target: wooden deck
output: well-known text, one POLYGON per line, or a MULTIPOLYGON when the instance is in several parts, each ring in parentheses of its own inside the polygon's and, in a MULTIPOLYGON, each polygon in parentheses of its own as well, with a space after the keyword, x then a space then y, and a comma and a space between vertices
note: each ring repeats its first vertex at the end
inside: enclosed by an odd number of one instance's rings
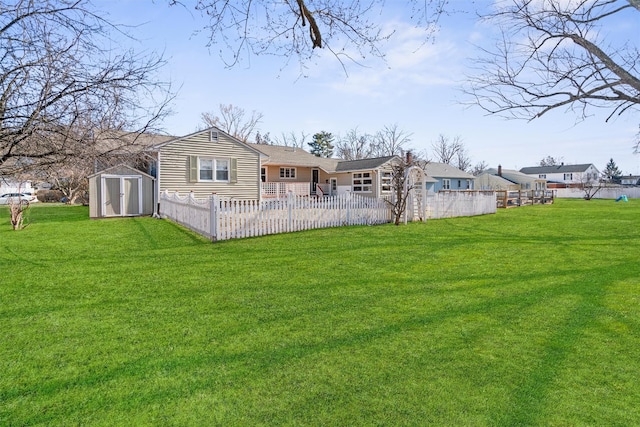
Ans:
POLYGON ((554 194, 552 190, 496 190, 496 200, 498 208, 507 208, 538 204, 552 204, 554 200, 554 194))

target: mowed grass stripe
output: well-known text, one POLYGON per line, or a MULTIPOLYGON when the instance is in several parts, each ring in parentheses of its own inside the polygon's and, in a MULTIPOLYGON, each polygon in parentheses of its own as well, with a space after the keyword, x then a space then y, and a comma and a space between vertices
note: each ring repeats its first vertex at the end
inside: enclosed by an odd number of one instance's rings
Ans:
POLYGON ((7 210, 0 209, 0 260, 4 273, 0 290, 0 425, 129 425, 133 424, 228 425, 626 425, 639 424, 639 296, 640 202, 622 204, 607 200, 559 200, 553 205, 501 210, 496 215, 440 220, 403 226, 347 227, 223 242, 213 244, 170 222, 147 218, 89 221, 86 208, 37 206, 30 212, 31 225, 21 232, 10 231, 7 210))

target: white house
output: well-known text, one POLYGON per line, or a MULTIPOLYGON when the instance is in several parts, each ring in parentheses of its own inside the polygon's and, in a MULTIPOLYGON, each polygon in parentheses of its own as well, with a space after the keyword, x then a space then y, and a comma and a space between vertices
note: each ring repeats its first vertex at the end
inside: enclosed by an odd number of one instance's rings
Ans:
POLYGON ((597 182, 601 174, 593 164, 588 164, 566 165, 563 163, 559 165, 549 166, 526 167, 519 170, 520 172, 535 178, 547 180, 547 188, 557 188, 576 187, 587 182, 597 182))

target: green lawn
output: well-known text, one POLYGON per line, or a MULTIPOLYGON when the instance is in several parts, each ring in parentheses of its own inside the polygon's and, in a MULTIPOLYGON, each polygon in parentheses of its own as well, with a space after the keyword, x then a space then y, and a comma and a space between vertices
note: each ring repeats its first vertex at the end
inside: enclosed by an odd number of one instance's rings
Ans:
POLYGON ((29 212, 30 225, 21 232, 11 231, 6 207, 0 210, 0 425, 197 425, 329 425, 492 425, 625 426, 640 425, 640 199, 618 204, 610 200, 559 200, 553 205, 501 210, 495 215, 392 226, 338 228, 217 243, 209 242, 169 222, 150 218, 89 220, 87 208, 36 206, 29 212))

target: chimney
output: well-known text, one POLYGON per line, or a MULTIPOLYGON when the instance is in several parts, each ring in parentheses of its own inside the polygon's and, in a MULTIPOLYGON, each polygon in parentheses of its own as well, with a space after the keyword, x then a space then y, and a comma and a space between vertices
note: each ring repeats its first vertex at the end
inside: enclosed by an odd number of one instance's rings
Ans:
POLYGON ((500 165, 498 165, 498 176, 502 177, 502 166, 500 165))
POLYGON ((413 164, 412 163, 412 153, 409 149, 406 154, 406 163, 409 165, 413 164))

